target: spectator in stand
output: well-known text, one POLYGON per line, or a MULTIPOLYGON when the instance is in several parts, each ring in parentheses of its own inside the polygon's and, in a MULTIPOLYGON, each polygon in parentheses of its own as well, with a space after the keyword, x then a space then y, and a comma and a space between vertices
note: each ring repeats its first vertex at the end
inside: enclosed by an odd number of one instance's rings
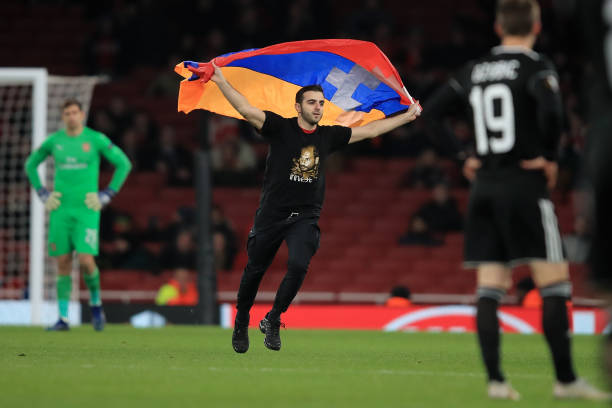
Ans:
POLYGON ((105 109, 95 110, 91 116, 91 127, 107 135, 111 141, 117 143, 118 137, 115 125, 112 118, 108 112, 105 109))
POLYGON ((112 98, 109 107, 108 114, 113 124, 116 134, 119 135, 123 133, 128 127, 130 127, 133 121, 133 114, 128 108, 124 100, 120 96, 116 96, 112 98))
POLYGON ((159 260, 159 266, 164 269, 169 269, 184 268, 192 270, 196 269, 196 252, 192 232, 186 229, 179 232, 173 242, 167 245, 162 250, 159 260))
POLYGON ((461 231, 463 227, 463 218, 458 209, 456 200, 449 195, 448 186, 444 183, 439 183, 432 189, 432 200, 426 203, 418 210, 416 214, 421 217, 433 232, 438 232, 443 233, 455 231, 461 231))
POLYGON ((140 111, 134 114, 132 124, 131 126, 137 134, 139 139, 144 143, 149 144, 154 143, 158 140, 159 136, 159 129, 157 124, 145 111, 140 111))
POLYGON ((160 225, 160 219, 156 216, 149 217, 147 227, 145 233, 143 234, 149 242, 173 242, 181 231, 188 230, 192 232, 192 236, 195 232, 196 220, 194 207, 182 206, 175 211, 169 224, 165 226, 160 225))
POLYGON ((138 136, 137 132, 132 127, 126 129, 121 136, 120 146, 132 163, 134 171, 153 171, 153 165, 151 157, 154 157, 152 150, 142 143, 138 136))
POLYGON ((582 215, 577 215, 574 221, 574 233, 563 236, 563 244, 566 252, 567 260, 571 262, 582 263, 586 262, 590 249, 591 239, 587 222, 586 217, 582 215))
POLYGON ((409 289, 405 286, 394 286, 391 290, 390 295, 385 304, 388 307, 407 307, 412 305, 411 298, 411 293, 409 289))
POLYGON ((94 74, 104 74, 112 76, 117 73, 119 65, 119 56, 121 44, 114 26, 112 18, 108 16, 104 16, 98 20, 95 31, 92 35, 85 43, 84 52, 85 50, 85 61, 89 73, 94 74))
POLYGON ((213 205, 211 217, 212 219, 212 228, 213 234, 218 234, 222 237, 217 237, 215 242, 215 235, 213 235, 213 245, 215 249, 216 261, 219 260, 219 269, 228 270, 232 270, 237 251, 237 238, 233 227, 230 221, 225 216, 221 207, 215 204, 213 205), (217 250, 219 251, 217 255, 217 250))
POLYGON ((159 74, 155 77, 146 91, 147 95, 156 97, 171 98, 177 98, 179 89, 180 81, 177 81, 176 73, 168 68, 176 65, 181 60, 176 54, 172 54, 168 59, 167 66, 165 66, 160 70, 159 74))
POLYGON ((231 269, 227 267, 227 244, 225 236, 221 232, 217 231, 213 231, 212 237, 214 260, 214 265, 215 271, 226 270, 231 269))
POLYGON ((418 155, 422 152, 431 149, 431 142, 430 142, 427 128, 421 124, 417 125, 418 121, 412 127, 401 127, 397 128, 383 136, 380 140, 376 139, 370 140, 370 146, 364 144, 364 149, 366 148, 373 152, 379 151, 384 158, 395 157, 414 157, 418 155))
POLYGON ((251 186, 257 183, 254 170, 256 166, 256 157, 252 147, 242 140, 235 134, 228 136, 223 142, 213 147, 211 154, 211 163, 213 171, 213 183, 218 186, 251 186))
POLYGON ((419 216, 413 216, 411 221, 409 230, 404 235, 400 237, 398 243, 401 245, 430 246, 440 246, 444 243, 432 235, 426 222, 419 216))
POLYGON ((446 181, 446 176, 443 168, 438 163, 438 157, 434 150, 430 149, 425 149, 418 158, 414 167, 403 177, 400 187, 421 188, 429 189, 434 187, 435 185, 446 181))
POLYGON ((101 246, 100 261, 100 265, 105 268, 114 269, 137 269, 150 270, 155 267, 155 261, 153 256, 148 250, 141 246, 139 236, 134 231, 133 221, 130 215, 115 213, 112 219, 112 229, 104 236, 106 243, 101 246))
POLYGON ((192 156, 189 151, 182 146, 176 144, 174 129, 170 126, 164 126, 161 131, 159 151, 156 163, 156 167, 158 171, 166 174, 168 186, 193 186, 192 175, 193 163, 192 156))
POLYGON ((155 301, 157 305, 178 306, 193 306, 197 305, 199 298, 197 287, 195 281, 189 271, 189 270, 182 268, 176 268, 172 279, 162 286, 159 290, 155 301))

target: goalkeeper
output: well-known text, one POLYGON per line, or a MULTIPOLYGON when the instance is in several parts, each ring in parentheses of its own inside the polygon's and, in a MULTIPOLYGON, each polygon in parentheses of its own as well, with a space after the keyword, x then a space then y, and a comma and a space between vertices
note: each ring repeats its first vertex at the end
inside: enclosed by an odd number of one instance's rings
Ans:
POLYGON ((64 102, 62 109, 62 120, 66 127, 50 135, 39 148, 32 152, 26 161, 25 167, 29 180, 50 214, 49 219, 48 246, 49 256, 56 258, 58 270, 57 284, 57 295, 59 311, 59 320, 47 330, 68 330, 68 308, 72 283, 71 278, 72 252, 77 252, 79 267, 90 293, 90 307, 94 329, 99 331, 104 328, 105 318, 102 308, 100 292, 100 275, 93 256, 98 255, 98 239, 101 208, 108 203, 119 190, 131 168, 131 164, 126 155, 103 134, 84 126, 85 115, 79 101, 71 99, 64 102), (48 191, 41 183, 37 170, 38 165, 49 156, 53 157, 55 170, 53 191, 48 191), (100 156, 105 156, 116 168, 108 188, 98 191, 98 183, 100 156))

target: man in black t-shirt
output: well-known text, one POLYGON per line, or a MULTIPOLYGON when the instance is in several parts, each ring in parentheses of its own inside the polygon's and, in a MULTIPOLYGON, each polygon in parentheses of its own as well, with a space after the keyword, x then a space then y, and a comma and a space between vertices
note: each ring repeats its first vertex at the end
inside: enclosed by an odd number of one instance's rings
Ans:
POLYGON ((427 114, 436 115, 447 105, 455 100, 462 101, 469 106, 473 114, 477 158, 468 159, 466 166, 469 174, 475 174, 466 216, 465 265, 477 267, 477 301, 476 322, 479 344, 488 376, 488 394, 490 398, 519 400, 519 394, 505 379, 500 366, 500 329, 497 313, 499 302, 512 284, 512 267, 522 264, 528 264, 542 297, 542 326, 553 360, 556 378, 552 394, 557 398, 608 399, 607 395, 577 377, 573 368, 566 301, 572 296, 568 265, 564 259, 557 222, 548 189, 555 181, 557 167, 555 161, 562 120, 562 106, 557 74, 550 60, 532 49, 541 27, 539 6, 535 0, 499 0, 495 28, 502 41, 501 45, 492 49, 490 53, 468 64, 444 86, 434 94, 426 106, 427 114))
POLYGON ((269 153, 267 158, 260 204, 255 216, 254 224, 247 241, 248 261, 241 280, 237 302, 237 311, 232 339, 233 349, 240 354, 246 352, 249 346, 248 331, 250 312, 261 280, 283 241, 287 243, 289 255, 286 274, 279 287, 272 309, 259 324, 260 330, 265 333, 264 345, 271 350, 280 350, 281 344, 279 333, 281 313, 285 312, 296 295, 305 277, 310 260, 319 247, 320 231, 317 224, 324 199, 325 185, 325 164, 328 156, 348 144, 369 138, 373 138, 414 120, 421 113, 418 103, 413 104, 408 111, 389 118, 374 121, 360 127, 350 128, 342 126, 318 126, 323 115, 325 99, 322 88, 318 85, 305 86, 296 93, 295 107, 298 117, 287 119, 272 112, 261 110, 251 105, 245 97, 233 88, 217 66, 211 78, 217 85, 227 100, 262 136, 269 144, 269 153))

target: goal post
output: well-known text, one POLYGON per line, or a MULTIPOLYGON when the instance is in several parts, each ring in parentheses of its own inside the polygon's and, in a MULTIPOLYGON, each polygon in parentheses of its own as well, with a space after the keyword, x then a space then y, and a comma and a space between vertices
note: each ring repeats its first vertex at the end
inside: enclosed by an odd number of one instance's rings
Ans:
MULTIPOLYGON (((55 305, 55 269, 48 258, 46 249, 47 219, 43 205, 31 188, 24 171, 25 160, 32 150, 40 146, 47 136, 61 127, 61 103, 67 98, 76 98, 81 102, 87 116, 95 84, 100 81, 99 77, 80 76, 70 77, 48 75, 46 68, 0 68, 0 302, 7 301, 10 307, 0 307, 0 324, 28 324, 37 325, 46 324, 57 315, 55 305)), ((39 166, 38 171, 44 184, 49 185, 53 174, 53 167, 48 159, 45 165, 39 166)), ((75 309, 80 323, 80 309, 71 304, 71 315, 75 309)), ((78 288, 78 273, 73 272, 73 279, 77 280, 73 288, 78 288)), ((78 290, 74 290, 72 300, 78 300, 78 290)))

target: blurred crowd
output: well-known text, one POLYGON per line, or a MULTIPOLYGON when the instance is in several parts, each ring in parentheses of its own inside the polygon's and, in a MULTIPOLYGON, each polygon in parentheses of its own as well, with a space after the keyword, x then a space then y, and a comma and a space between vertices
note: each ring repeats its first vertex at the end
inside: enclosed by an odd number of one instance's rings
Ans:
MULTIPOLYGON (((129 77, 140 66, 158 67, 159 73, 147 91, 150 95, 176 98, 179 80, 170 68, 182 60, 207 61, 220 54, 287 41, 320 38, 353 38, 373 41, 382 49, 397 68, 408 90, 422 101, 443 81, 465 62, 482 54, 497 43, 492 27, 495 1, 475 0, 442 11, 439 6, 445 2, 433 1, 431 6, 421 5, 415 13, 395 2, 380 0, 362 0, 356 4, 339 1, 328 7, 319 7, 311 0, 280 3, 272 1, 234 0, 223 2, 208 0, 174 2, 171 8, 164 2, 142 1, 87 3, 84 12, 93 27, 82 50, 83 65, 89 74, 107 74, 114 78, 129 77), (429 18, 421 18, 430 7, 429 18)), ((127 102, 117 95, 106 109, 93 112, 90 125, 105 132, 123 148, 135 163, 136 171, 159 171, 167 175, 169 185, 192 185, 192 159, 190 151, 176 142, 172 128, 147 116, 146 111, 131 112, 127 102)), ((562 25, 548 2, 542 2, 544 30, 535 49, 552 57, 560 73, 567 119, 559 153, 561 172, 558 188, 567 192, 575 186, 584 142, 585 124, 582 116, 579 89, 582 68, 576 39, 571 30, 562 25)), ((352 146, 346 154, 373 155, 384 157, 417 157, 430 149, 440 156, 460 161, 473 151, 471 129, 465 115, 452 112, 436 124, 417 121, 414 125, 400 128, 379 139, 352 146)), ((236 120, 209 116, 212 146, 215 185, 249 186, 258 184, 265 159, 265 148, 258 147, 252 131, 236 120)))
MULTIPOLYGON (((82 74, 107 74, 112 81, 135 77, 142 66, 158 70, 146 91, 146 97, 176 100, 179 78, 171 69, 182 60, 206 61, 225 53, 287 41, 323 38, 351 38, 372 41, 380 47, 397 69, 409 92, 423 103, 434 89, 467 61, 482 54, 497 43, 492 27, 495 2, 488 0, 454 2, 435 0, 414 9, 403 3, 381 0, 339 1, 326 5, 310 0, 286 2, 245 0, 177 0, 171 3, 148 0, 87 2, 65 0, 44 2, 80 8, 89 28, 80 50, 82 74)), ((214 186, 248 187, 259 186, 268 150, 244 121, 212 115, 203 115, 203 124, 209 143, 185 143, 171 123, 165 123, 148 111, 131 107, 129 96, 118 92, 108 103, 90 112, 88 125, 106 134, 125 151, 133 163, 135 172, 155 172, 162 174, 168 187, 192 187, 194 179, 194 145, 210 148, 214 186)), ((449 189, 467 186, 460 173, 462 162, 473 150, 473 134, 464 112, 452 111, 434 123, 419 121, 376 139, 352 145, 341 154, 346 156, 405 157, 415 160, 415 167, 403 177, 399 188, 431 190, 431 200, 406 220, 407 230, 398 242, 408 245, 441 245, 440 234, 462 230, 461 215, 449 189), (452 168, 441 165, 441 159, 454 164, 452 168)), ((145 231, 134 228, 132 217, 111 208, 104 215, 103 225, 113 225, 103 230, 101 267, 152 269, 194 268, 198 240, 193 229, 194 208, 179 208, 172 224, 160 227, 153 218, 145 231)), ((535 48, 550 56, 559 70, 566 113, 566 120, 559 150, 560 174, 557 189, 564 194, 580 187, 580 166, 586 128, 582 107, 581 79, 584 68, 581 57, 579 36, 558 18, 549 1, 542 3, 543 32, 535 48)), ((218 268, 230 270, 237 250, 236 237, 230 222, 219 207, 215 208, 214 246, 219 255, 218 268)), ((578 236, 589 234, 579 225, 578 236)))
MULTIPOLYGON (((173 217, 173 221, 164 226, 160 226, 156 218, 152 216, 146 229, 139 229, 130 214, 109 207, 102 215, 101 239, 102 243, 98 262, 102 268, 148 270, 157 275, 166 270, 195 270, 196 266, 199 241, 196 232, 196 216, 195 209, 191 207, 179 207, 173 217)), ((212 211, 211 224, 215 269, 219 271, 228 271, 232 269, 238 248, 236 234, 232 224, 225 216, 221 208, 214 204, 212 211)))

